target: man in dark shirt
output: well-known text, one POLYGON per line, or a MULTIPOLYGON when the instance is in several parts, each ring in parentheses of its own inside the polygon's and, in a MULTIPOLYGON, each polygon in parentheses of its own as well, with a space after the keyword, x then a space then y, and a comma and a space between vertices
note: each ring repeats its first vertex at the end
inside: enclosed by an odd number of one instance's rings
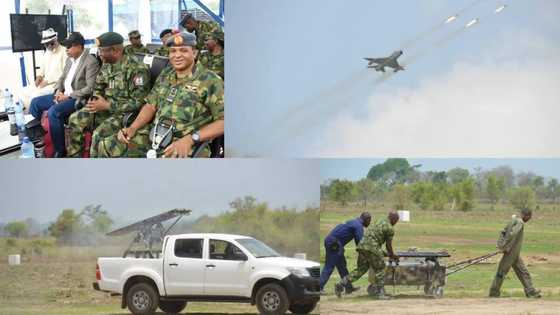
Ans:
MULTIPOLYGON (((368 227, 371 221, 371 216, 368 212, 364 212, 357 218, 338 225, 328 234, 324 241, 326 256, 325 266, 323 268, 320 278, 320 288, 322 293, 325 285, 329 279, 335 267, 336 267, 341 278, 345 277, 349 274, 346 261, 344 254, 344 248, 353 238, 357 246, 364 235, 364 227, 368 227)), ((360 288, 354 288, 351 283, 345 288, 348 294, 350 293, 359 289, 360 288)))

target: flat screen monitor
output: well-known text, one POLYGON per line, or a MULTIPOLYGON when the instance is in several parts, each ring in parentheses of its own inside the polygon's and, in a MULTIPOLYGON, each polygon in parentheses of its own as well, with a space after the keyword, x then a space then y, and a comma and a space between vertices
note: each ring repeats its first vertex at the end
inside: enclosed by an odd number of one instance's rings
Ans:
POLYGON ((12 46, 13 52, 21 52, 39 50, 43 50, 44 47, 41 43, 41 32, 49 28, 53 28, 58 34, 58 40, 61 41, 67 37, 67 15, 51 15, 29 14, 10 14, 12 46))

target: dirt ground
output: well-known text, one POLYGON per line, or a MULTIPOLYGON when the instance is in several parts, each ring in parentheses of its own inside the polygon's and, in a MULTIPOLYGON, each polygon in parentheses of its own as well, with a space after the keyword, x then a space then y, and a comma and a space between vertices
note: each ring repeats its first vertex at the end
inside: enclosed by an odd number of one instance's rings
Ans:
POLYGON ((395 299, 387 301, 373 301, 367 300, 351 301, 345 302, 344 299, 336 301, 336 297, 322 299, 320 311, 320 315, 331 314, 392 314, 407 315, 411 314, 418 315, 441 314, 498 315, 515 315, 519 314, 544 315, 560 314, 560 301, 508 298, 490 299, 486 298, 480 299, 433 299, 429 300, 423 299, 395 299))

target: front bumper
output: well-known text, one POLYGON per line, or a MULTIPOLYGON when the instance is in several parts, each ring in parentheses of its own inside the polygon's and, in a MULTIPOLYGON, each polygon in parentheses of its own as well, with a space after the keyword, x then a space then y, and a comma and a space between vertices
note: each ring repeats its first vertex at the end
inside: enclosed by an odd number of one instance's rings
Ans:
POLYGON ((299 277, 292 274, 280 281, 284 288, 286 288, 288 295, 291 304, 303 304, 320 301, 320 282, 319 278, 309 277, 299 277))

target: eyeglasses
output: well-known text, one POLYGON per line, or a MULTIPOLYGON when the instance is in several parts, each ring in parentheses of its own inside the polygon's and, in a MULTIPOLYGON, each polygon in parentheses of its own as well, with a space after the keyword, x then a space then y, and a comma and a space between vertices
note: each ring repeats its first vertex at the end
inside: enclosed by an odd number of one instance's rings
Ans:
POLYGON ((54 41, 52 42, 47 43, 43 44, 47 47, 50 47, 55 45, 57 43, 54 41))

